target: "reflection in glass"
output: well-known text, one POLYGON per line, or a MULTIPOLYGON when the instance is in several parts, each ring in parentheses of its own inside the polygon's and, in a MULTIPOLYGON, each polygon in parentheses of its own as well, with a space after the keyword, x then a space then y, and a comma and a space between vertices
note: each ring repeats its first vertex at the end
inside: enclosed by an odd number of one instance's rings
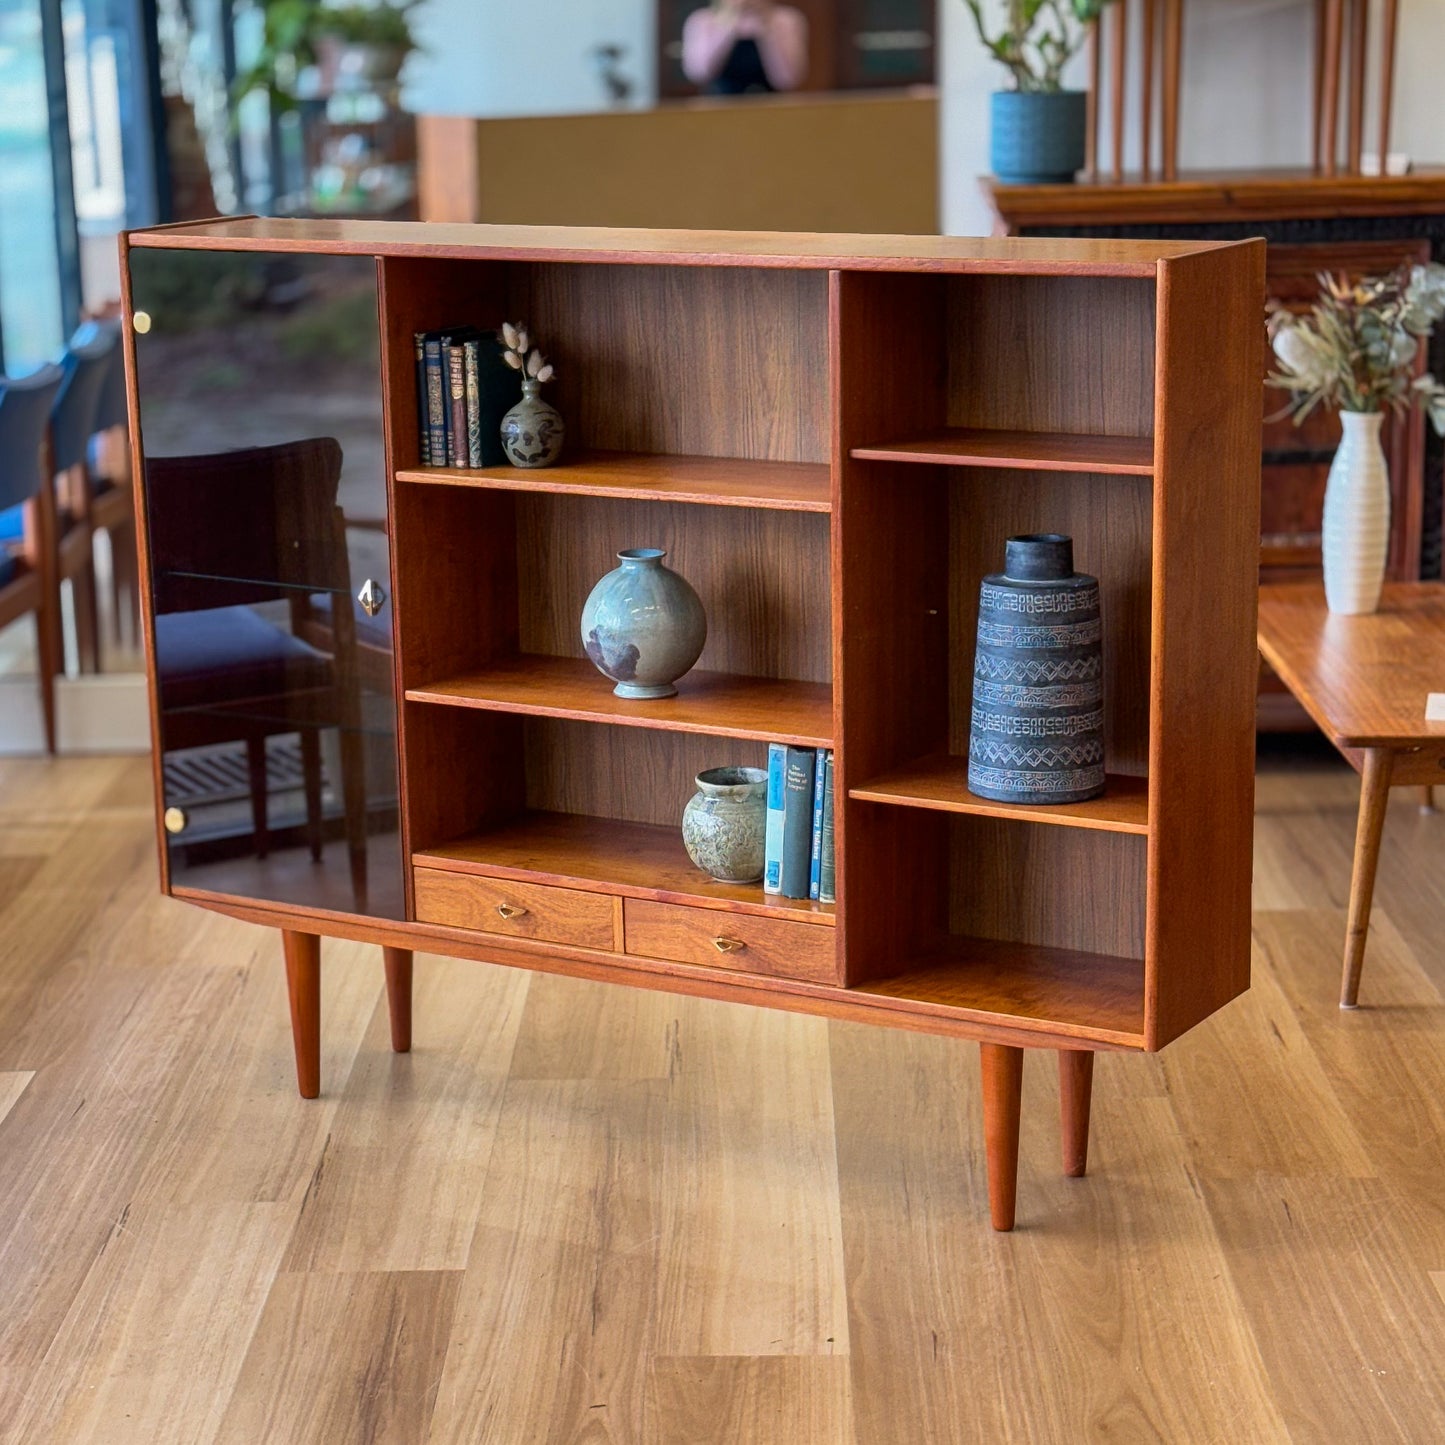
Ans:
POLYGON ((402 915, 395 764, 395 720, 375 268, 370 259, 137 249, 131 253, 133 304, 151 323, 136 339, 168 837, 173 882, 244 896, 389 916, 402 915))

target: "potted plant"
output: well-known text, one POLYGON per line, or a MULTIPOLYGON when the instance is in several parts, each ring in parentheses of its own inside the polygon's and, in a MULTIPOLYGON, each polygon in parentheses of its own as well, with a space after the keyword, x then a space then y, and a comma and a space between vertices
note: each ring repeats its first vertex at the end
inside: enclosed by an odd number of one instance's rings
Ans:
POLYGON ((1290 410, 1297 425, 1319 405, 1339 411, 1343 435, 1329 472, 1324 503, 1322 554, 1326 598, 1329 611, 1346 614, 1372 613, 1378 605, 1388 547, 1390 488, 1380 434, 1384 414, 1423 405, 1438 433, 1445 434, 1445 387, 1430 374, 1413 375, 1420 347, 1445 311, 1445 264, 1403 266, 1390 274, 1357 280, 1320 275, 1321 295, 1307 313, 1297 314, 1275 301, 1269 305, 1269 332, 1278 369, 1269 376, 1269 384, 1292 393, 1290 410))
POLYGON ((394 81, 407 54, 417 48, 410 26, 409 12, 419 0, 380 0, 373 4, 326 5, 320 0, 261 0, 264 17, 261 48, 251 66, 236 80, 235 95, 237 100, 258 89, 268 92, 273 116, 296 108, 299 78, 310 66, 320 66, 322 93, 333 90, 340 75, 376 82, 394 81))
POLYGON ((965 0, 983 45, 1011 73, 1013 88, 995 92, 991 99, 991 168, 996 179, 1005 184, 1040 184, 1070 182, 1085 162, 1087 105, 1086 93, 1062 88, 1064 66, 1082 47, 1089 26, 1111 0, 1003 0, 1003 18, 999 30, 990 37, 983 12, 985 0, 965 0))

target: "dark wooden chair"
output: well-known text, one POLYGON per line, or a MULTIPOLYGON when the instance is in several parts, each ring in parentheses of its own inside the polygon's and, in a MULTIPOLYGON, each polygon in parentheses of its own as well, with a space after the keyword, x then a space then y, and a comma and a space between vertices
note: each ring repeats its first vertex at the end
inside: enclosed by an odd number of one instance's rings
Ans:
POLYGON ((0 627, 7 626, 29 613, 35 616, 37 632, 37 672, 47 751, 56 750, 55 677, 60 670, 61 637, 57 586, 51 571, 54 555, 54 496, 44 458, 51 409, 65 376, 60 366, 49 365, 21 379, 0 379, 0 627))
POLYGON ((295 732, 300 739, 308 837, 313 859, 320 860, 323 843, 320 732, 339 728, 342 792, 353 889, 360 907, 366 894, 366 815, 356 631, 343 515, 336 502, 343 454, 334 438, 315 438, 274 446, 204 456, 147 458, 145 478, 155 616, 155 662, 166 752, 236 741, 246 744, 256 854, 265 858, 269 848, 266 739, 295 732), (326 649, 302 634, 318 593, 330 600, 326 649))
POLYGON ((117 642, 124 640, 127 630, 136 635, 139 581, 133 488, 129 461, 128 422, 123 353, 119 343, 118 322, 99 322, 101 328, 113 332, 116 343, 98 395, 89 454, 88 505, 92 536, 104 532, 109 539, 112 618, 117 642))

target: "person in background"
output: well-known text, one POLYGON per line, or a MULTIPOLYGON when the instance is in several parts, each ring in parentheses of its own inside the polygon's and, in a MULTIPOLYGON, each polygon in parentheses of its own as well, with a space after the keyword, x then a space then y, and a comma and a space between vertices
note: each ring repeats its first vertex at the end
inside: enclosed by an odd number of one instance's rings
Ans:
POLYGON ((683 29, 683 69, 688 78, 712 95, 734 95, 752 92, 789 91, 800 87, 806 78, 808 65, 808 25, 800 10, 768 0, 717 0, 688 16, 683 29))

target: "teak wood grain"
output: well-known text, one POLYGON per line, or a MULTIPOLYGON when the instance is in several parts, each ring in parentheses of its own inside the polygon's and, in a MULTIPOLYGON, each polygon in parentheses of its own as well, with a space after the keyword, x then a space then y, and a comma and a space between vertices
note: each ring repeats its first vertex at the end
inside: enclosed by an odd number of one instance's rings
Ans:
POLYGON ((413 862, 430 868, 549 883, 700 907, 786 917, 831 927, 835 921, 834 905, 764 893, 760 884, 726 884, 710 878, 690 862, 675 824, 651 824, 563 813, 532 812, 491 829, 413 855, 413 862))
POLYGON ((1152 475, 1153 447, 1149 436, 1122 436, 998 430, 978 427, 953 427, 919 437, 855 447, 850 452, 855 459, 963 466, 986 466, 1011 469, 1152 475))
POLYGON ((816 462, 784 462, 624 452, 580 452, 569 450, 561 462, 550 468, 529 471, 509 466, 485 469, 402 466, 396 480, 408 483, 680 502, 691 504, 821 512, 830 510, 830 482, 827 464, 816 462))
MULTIPOLYGON (((1248 951, 1237 904, 1247 896, 1251 699, 1236 684, 1252 667, 1248 524, 1257 514, 1257 461, 1238 442, 1257 427, 1259 247, 1183 243, 994 242, 282 223, 252 218, 158 232, 135 244, 225 249, 361 251, 379 258, 404 857, 416 900, 402 922, 191 886, 177 896, 297 934, 333 934, 524 967, 979 1040, 1001 1048, 1154 1049, 1245 987, 1248 951), (1110 793, 1072 812, 973 806, 957 774, 967 748, 977 591, 1013 532, 1065 530, 1103 588, 1110 793), (832 910, 709 884, 686 866, 674 832, 698 770, 725 763, 762 764, 770 738, 833 746, 836 754, 838 899, 832 910), (577 451, 550 475, 418 468, 413 331, 523 318, 560 368, 554 392, 577 451), (580 605, 621 547, 657 544, 703 597, 711 631, 697 671, 668 702, 624 704, 580 656, 580 605)), ((1003 1199, 1009 1163, 995 1148, 1003 1199)))
POLYGON ((1327 611, 1322 588, 1312 583, 1270 585, 1260 589, 1258 623, 1259 650, 1321 729, 1340 748, 1408 746, 1434 740, 1445 742, 1445 722, 1425 720, 1427 694, 1445 691, 1445 584, 1427 583, 1386 583, 1377 613, 1364 616, 1335 615, 1327 611))
POLYGON ((658 699, 632 699, 617 697, 611 684, 588 659, 524 655, 497 661, 488 669, 408 689, 406 701, 609 723, 622 726, 701 733, 722 737, 779 741, 805 746, 830 746, 832 730, 832 690, 828 685, 755 677, 738 677, 695 669, 677 681, 677 696, 658 699))
POLYGON ((1108 775, 1105 793, 1099 798, 1076 804, 1009 804, 982 798, 967 790, 967 756, 939 754, 920 759, 850 789, 850 797, 864 801, 894 804, 1096 830, 1144 834, 1148 832, 1148 780, 1119 774, 1108 775))

